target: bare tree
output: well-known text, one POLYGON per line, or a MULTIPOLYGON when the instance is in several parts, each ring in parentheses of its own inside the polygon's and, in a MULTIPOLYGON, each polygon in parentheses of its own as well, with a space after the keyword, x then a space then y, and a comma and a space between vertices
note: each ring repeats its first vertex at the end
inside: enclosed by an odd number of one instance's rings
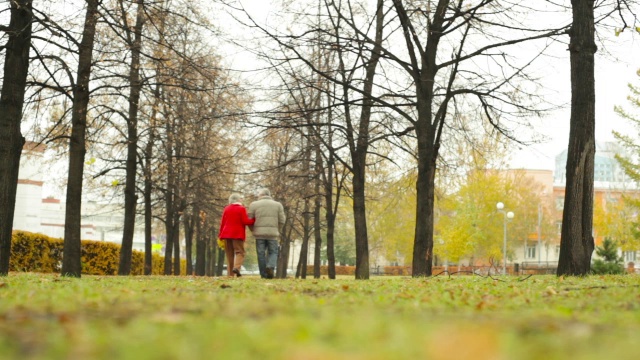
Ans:
POLYGON ((142 44, 142 33, 145 20, 145 5, 144 0, 137 0, 136 21, 133 26, 128 25, 127 13, 124 9, 123 1, 120 2, 122 20, 126 33, 126 39, 131 51, 131 60, 129 70, 129 82, 130 86, 128 115, 127 120, 127 145, 126 176, 124 193, 125 207, 123 235, 120 251, 120 259, 118 271, 118 275, 129 275, 131 271, 131 261, 137 199, 136 190, 136 181, 138 158, 138 112, 142 82, 140 78, 140 71, 142 44))
POLYGON ((25 93, 26 82, 29 66, 29 52, 31 44, 32 26, 32 0, 18 0, 10 2, 10 22, 8 26, 0 26, 0 30, 8 34, 7 44, 0 48, 5 50, 4 73, 0 99, 0 276, 8 275, 11 247, 11 242, 19 168, 22 149, 25 141, 20 129, 25 93))
POLYGON ((81 210, 84 167, 86 148, 87 111, 89 102, 89 85, 91 73, 93 49, 97 22, 100 15, 98 10, 101 0, 86 0, 87 7, 83 32, 79 48, 77 79, 73 89, 72 129, 69 141, 69 170, 67 186, 64 240, 64 255, 62 265, 62 276, 81 277, 81 210))

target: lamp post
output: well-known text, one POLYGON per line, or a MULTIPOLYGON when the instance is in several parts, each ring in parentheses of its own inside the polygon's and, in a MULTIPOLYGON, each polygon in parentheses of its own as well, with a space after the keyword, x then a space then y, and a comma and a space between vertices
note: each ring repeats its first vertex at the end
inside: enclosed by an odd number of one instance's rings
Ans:
POLYGON ((504 208, 504 204, 502 202, 498 202, 496 206, 498 211, 502 213, 504 216, 503 229, 504 233, 503 238, 503 275, 507 274, 506 268, 507 258, 507 221, 513 219, 514 213, 510 211, 507 212, 504 208))

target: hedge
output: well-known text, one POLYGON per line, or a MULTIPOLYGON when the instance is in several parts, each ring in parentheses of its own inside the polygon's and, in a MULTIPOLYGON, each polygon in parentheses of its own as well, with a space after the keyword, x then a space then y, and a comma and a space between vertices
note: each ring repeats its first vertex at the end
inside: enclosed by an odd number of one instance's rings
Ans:
MULTIPOLYGON (((60 272, 61 268, 63 252, 63 239, 53 238, 40 234, 21 231, 14 231, 12 238, 10 265, 9 271, 53 273, 60 272)), ((82 240, 81 245, 81 259, 82 273, 89 275, 116 275, 118 270, 120 245, 110 242, 82 240)), ((144 271, 144 252, 133 250, 132 255, 132 262, 131 275, 142 275, 144 271)), ((152 256, 152 275, 160 275, 164 274, 164 257, 155 253, 152 256)), ((186 274, 186 260, 181 259, 181 274, 186 274)))
MULTIPOLYGON (((355 275, 355 266, 335 266, 336 275, 355 275)), ((321 266, 320 267, 320 274, 323 275, 328 275, 328 266, 324 265, 323 265, 321 266)), ((314 270, 314 266, 312 265, 308 265, 307 268, 307 275, 313 275, 314 270)))

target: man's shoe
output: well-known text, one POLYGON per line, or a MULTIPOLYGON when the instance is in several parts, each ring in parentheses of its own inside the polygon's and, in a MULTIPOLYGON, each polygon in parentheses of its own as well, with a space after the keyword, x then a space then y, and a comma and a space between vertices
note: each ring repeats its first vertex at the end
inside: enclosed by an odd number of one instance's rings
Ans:
POLYGON ((274 269, 272 268, 266 268, 266 273, 267 279, 273 279, 274 277, 274 269))
POLYGON ((237 277, 241 277, 242 276, 239 269, 235 268, 231 271, 235 274, 236 274, 237 277))

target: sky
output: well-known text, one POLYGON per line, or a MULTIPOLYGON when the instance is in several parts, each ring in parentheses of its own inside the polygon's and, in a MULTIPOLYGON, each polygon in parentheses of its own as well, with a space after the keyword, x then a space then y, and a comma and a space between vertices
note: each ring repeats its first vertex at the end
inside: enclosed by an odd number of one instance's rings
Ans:
MULTIPOLYGON (((629 94, 628 83, 640 86, 640 77, 636 74, 640 67, 640 35, 627 31, 596 53, 595 66, 596 98, 596 141, 615 141, 612 134, 613 130, 637 135, 637 131, 631 126, 628 120, 622 118, 614 112, 614 106, 619 105, 629 109, 627 98, 629 94)), ((563 109, 555 111, 542 121, 540 131, 549 138, 547 142, 537 145, 533 145, 513 153, 512 166, 516 168, 555 169, 555 156, 568 147, 570 111, 569 107, 563 109)), ((566 101, 570 102, 570 78, 568 56, 568 52, 563 65, 554 67, 548 74, 548 78, 544 80, 548 87, 558 89, 558 95, 566 97, 566 101)), ((611 39, 616 35, 611 34, 611 39)))
MULTIPOLYGON (((629 93, 627 85, 631 82, 640 86, 640 78, 636 73, 640 68, 640 34, 628 29, 617 36, 612 32, 599 34, 606 44, 598 44, 599 49, 596 55, 595 71, 596 83, 596 141, 614 141, 612 130, 626 132, 635 131, 626 120, 619 117, 613 110, 615 105, 628 106, 626 98, 629 93)), ((536 130, 547 139, 542 143, 515 149, 511 155, 511 167, 516 168, 541 169, 555 170, 555 156, 567 149, 569 134, 570 106, 570 72, 568 51, 561 49, 559 53, 548 59, 548 70, 541 80, 553 98, 554 104, 563 103, 567 105, 563 108, 555 110, 540 120, 532 120, 537 123, 536 130)), ((258 22, 268 20, 273 9, 271 0, 238 0, 258 22)))

